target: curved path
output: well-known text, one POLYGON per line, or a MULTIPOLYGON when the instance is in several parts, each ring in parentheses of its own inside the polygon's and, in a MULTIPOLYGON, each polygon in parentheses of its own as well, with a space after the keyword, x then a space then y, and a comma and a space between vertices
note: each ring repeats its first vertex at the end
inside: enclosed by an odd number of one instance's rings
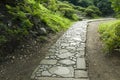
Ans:
MULTIPOLYGON (((31 77, 34 80, 89 80, 88 74, 88 70, 86 60, 85 54, 86 40, 86 35, 88 22, 95 21, 97 20, 87 20, 85 21, 81 21, 77 22, 66 32, 65 32, 63 36, 59 38, 57 42, 49 49, 49 53, 40 63, 33 73, 31 77)), ((98 19, 101 20, 105 20, 103 19, 98 19)))

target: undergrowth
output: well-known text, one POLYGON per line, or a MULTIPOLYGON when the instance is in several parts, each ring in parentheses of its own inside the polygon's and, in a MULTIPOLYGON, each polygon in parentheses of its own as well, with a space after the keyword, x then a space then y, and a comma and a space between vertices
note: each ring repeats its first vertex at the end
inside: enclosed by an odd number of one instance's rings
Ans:
POLYGON ((116 21, 112 21, 105 23, 100 24, 99 28, 99 32, 101 36, 101 38, 103 42, 105 45, 106 46, 104 46, 106 51, 111 53, 111 52, 115 50, 119 50, 120 48, 120 20, 114 20, 116 21))

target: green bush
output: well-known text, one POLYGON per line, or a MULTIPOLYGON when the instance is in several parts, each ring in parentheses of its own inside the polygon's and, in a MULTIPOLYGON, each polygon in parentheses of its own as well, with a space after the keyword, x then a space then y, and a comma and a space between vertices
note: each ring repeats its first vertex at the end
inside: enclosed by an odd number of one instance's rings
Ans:
POLYGON ((72 19, 77 21, 79 18, 77 14, 73 14, 72 17, 72 19))
POLYGON ((75 6, 74 8, 78 10, 79 11, 84 12, 85 10, 85 8, 80 6, 75 6))
POLYGON ((105 45, 105 50, 110 51, 110 52, 116 49, 120 49, 120 20, 114 20, 116 21, 112 21, 107 23, 100 24, 99 31, 99 32, 101 36, 101 38, 105 45))
POLYGON ((85 11, 85 15, 89 17, 93 17, 94 18, 101 15, 101 13, 99 9, 100 8, 98 8, 94 6, 90 6, 86 8, 85 11))
POLYGON ((73 5, 71 6, 71 4, 67 3, 60 2, 58 3, 58 10, 59 10, 59 12, 61 12, 62 16, 66 17, 67 18, 72 20, 78 20, 78 15, 77 15, 78 10, 75 10, 75 9, 73 5), (75 14, 75 17, 74 17, 75 14), (75 18, 76 17, 76 18, 75 18))

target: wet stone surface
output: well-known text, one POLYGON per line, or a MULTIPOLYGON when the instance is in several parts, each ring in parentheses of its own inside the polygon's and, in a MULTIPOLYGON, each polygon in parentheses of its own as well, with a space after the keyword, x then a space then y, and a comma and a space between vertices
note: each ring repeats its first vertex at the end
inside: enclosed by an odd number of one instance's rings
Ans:
POLYGON ((71 78, 72 80, 76 80, 76 78, 80 79, 81 80, 86 79, 84 80, 89 80, 88 77, 88 72, 85 70, 87 70, 86 66, 85 55, 85 46, 87 26, 87 21, 79 21, 81 22, 77 22, 73 25, 72 26, 68 31, 64 33, 64 35, 60 37, 54 45, 49 49, 49 53, 46 55, 45 59, 42 60, 39 65, 35 70, 32 75, 31 78, 37 80, 35 79, 42 80, 43 76, 45 80, 46 77, 46 80, 47 80, 48 77, 53 79, 54 80, 54 78, 60 78, 58 79, 63 78, 61 79, 66 78, 71 78))

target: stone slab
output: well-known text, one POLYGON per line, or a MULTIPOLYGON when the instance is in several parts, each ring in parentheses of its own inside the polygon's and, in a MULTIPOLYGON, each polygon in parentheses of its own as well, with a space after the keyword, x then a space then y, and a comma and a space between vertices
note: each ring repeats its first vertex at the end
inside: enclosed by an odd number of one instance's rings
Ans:
POLYGON ((67 53, 59 54, 58 57, 61 58, 67 58, 74 55, 75 54, 73 54, 69 52, 65 52, 67 53))
POLYGON ((44 71, 40 74, 43 76, 50 76, 53 75, 48 72, 48 71, 44 71))
POLYGON ((75 64, 75 62, 69 59, 64 59, 66 60, 60 60, 59 63, 67 65, 71 65, 75 64))
POLYGON ((84 70, 75 70, 75 78, 88 78, 88 72, 84 70))
POLYGON ((82 50, 80 51, 75 55, 77 58, 81 58, 85 56, 85 52, 86 51, 82 50))
POLYGON ((49 69, 49 71, 51 74, 55 74, 59 76, 66 77, 74 77, 74 68, 72 67, 67 67, 55 66, 57 67, 53 67, 49 69))
POLYGON ((77 58, 77 69, 85 70, 86 68, 86 63, 85 58, 77 58))

